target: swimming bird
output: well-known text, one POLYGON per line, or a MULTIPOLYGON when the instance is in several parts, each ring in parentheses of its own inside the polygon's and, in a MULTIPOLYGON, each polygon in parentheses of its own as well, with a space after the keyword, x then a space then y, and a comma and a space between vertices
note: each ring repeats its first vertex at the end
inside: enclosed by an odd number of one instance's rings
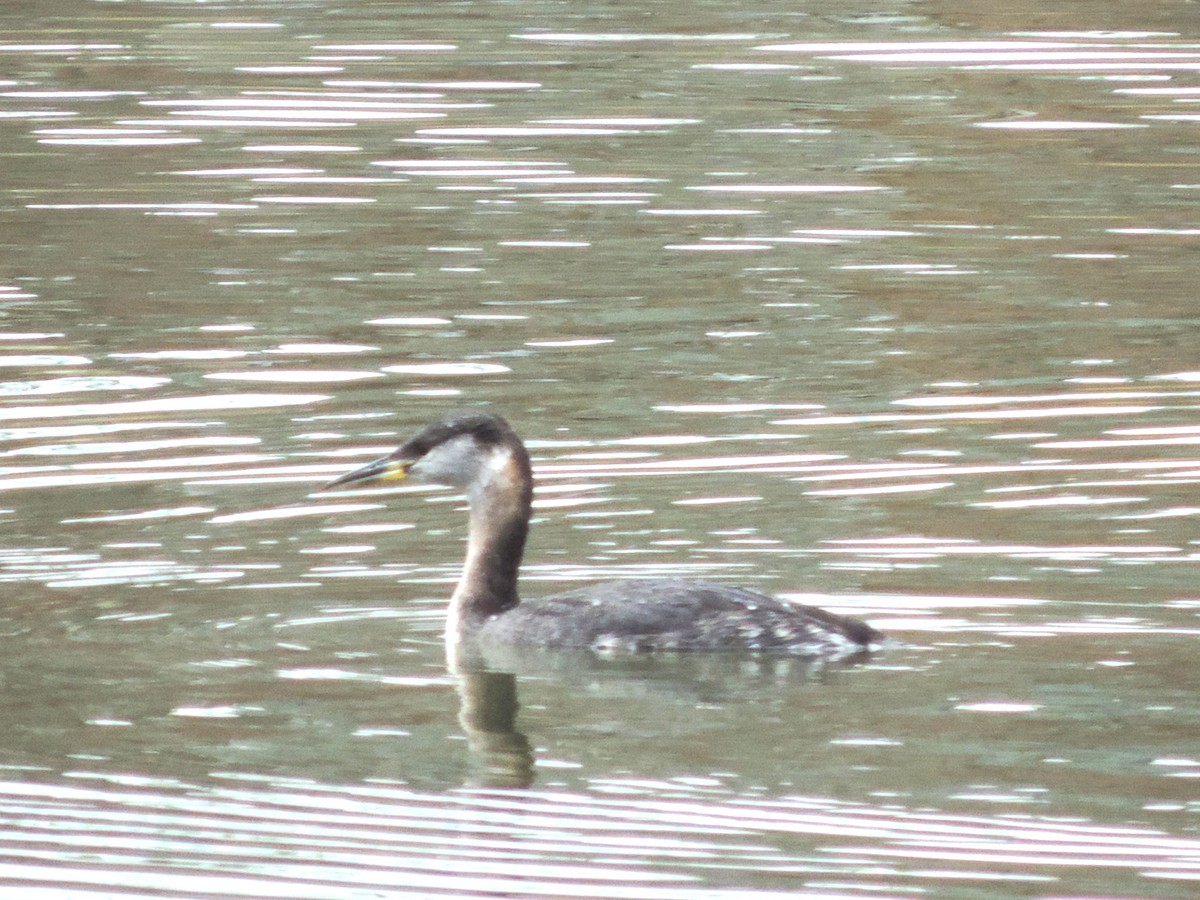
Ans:
POLYGON ((642 579, 599 583, 555 595, 524 600, 518 596, 518 575, 529 529, 533 484, 531 461, 523 442, 504 419, 488 411, 467 411, 432 422, 392 453, 340 476, 325 486, 385 484, 406 478, 464 489, 470 507, 465 569, 450 600, 446 629, 446 644, 453 654, 490 644, 590 649, 598 652, 759 650, 811 658, 836 659, 865 653, 883 640, 882 634, 863 622, 746 589, 708 582, 671 579, 642 579))

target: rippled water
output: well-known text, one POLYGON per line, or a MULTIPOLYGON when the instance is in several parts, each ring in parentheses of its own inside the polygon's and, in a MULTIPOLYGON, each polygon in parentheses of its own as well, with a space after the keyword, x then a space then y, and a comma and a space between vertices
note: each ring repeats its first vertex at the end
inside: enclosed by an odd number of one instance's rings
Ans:
POLYGON ((6 897, 908 897, 1193 897, 1200 874, 1196 676, 1200 361, 1195 350, 1200 28, 1188 2, 995 6, 958 2, 598 4, 205 3, 45 0, 0 8, 0 592, 1 596, 0 884, 6 897), (437 489, 312 494, 326 479, 391 447, 432 415, 478 402, 500 409, 530 442, 539 487, 524 589, 550 591, 584 579, 680 574, 745 584, 869 619, 897 643, 864 666, 819 668, 768 658, 520 656, 495 673, 448 674, 439 635, 463 548, 461 499, 437 489))

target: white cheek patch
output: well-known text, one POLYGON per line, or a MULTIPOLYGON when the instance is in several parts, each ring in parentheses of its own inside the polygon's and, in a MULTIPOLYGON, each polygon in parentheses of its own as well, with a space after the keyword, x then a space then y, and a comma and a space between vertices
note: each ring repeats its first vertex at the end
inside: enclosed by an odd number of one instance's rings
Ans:
POLYGON ((497 476, 501 476, 507 479, 511 478, 511 471, 512 455, 507 447, 496 446, 482 458, 480 468, 488 481, 497 476))
POLYGON ((460 436, 435 447, 418 460, 412 467, 412 475, 420 477, 423 481, 461 487, 470 483, 478 463, 478 450, 472 438, 460 436))
POLYGON ((511 466, 513 458, 510 450, 502 445, 485 449, 480 447, 472 437, 464 435, 453 439, 431 450, 412 466, 411 474, 427 482, 438 483, 471 490, 500 479, 508 482, 512 477, 511 466))
POLYGON ((474 501, 477 493, 481 493, 486 486, 497 483, 510 484, 513 478, 512 464, 513 460, 511 452, 506 447, 493 447, 487 452, 475 457, 472 476, 469 486, 469 499, 474 501))

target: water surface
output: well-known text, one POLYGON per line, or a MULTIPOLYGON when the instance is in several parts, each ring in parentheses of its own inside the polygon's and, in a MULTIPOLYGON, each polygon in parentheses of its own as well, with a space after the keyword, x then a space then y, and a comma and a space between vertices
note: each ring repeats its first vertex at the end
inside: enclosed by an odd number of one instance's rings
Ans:
POLYGON ((1195 644, 1200 366, 1194 350, 1199 32, 1187 3, 978 6, 961 2, 644 4, 635 9, 553 4, 135 3, 58 0, 0 10, 0 483, 3 713, 0 880, 9 896, 356 897, 1189 897, 1200 872, 1195 644), (312 495, 313 489, 451 408, 482 403, 503 412, 529 441, 539 485, 523 590, 549 592, 592 577, 687 576, 739 583, 869 619, 897 642, 864 666, 834 667, 746 657, 633 659, 524 654, 495 674, 448 673, 439 635, 463 548, 462 499, 436 488, 312 495))

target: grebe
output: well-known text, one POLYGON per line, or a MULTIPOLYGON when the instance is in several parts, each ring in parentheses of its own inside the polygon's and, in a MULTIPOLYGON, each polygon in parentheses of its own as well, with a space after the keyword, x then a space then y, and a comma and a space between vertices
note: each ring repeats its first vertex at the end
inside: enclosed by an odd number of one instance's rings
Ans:
POLYGON ((696 581, 669 579, 646 579, 602 583, 551 596, 519 600, 518 575, 531 518, 532 470, 526 447, 504 419, 488 412, 463 412, 431 423, 391 454, 345 474, 324 487, 384 483, 406 478, 462 488, 469 501, 468 545, 464 570, 450 601, 445 640, 451 650, 494 643, 555 648, 589 648, 596 651, 763 651, 832 660, 863 653, 883 640, 883 635, 863 622, 746 589, 696 581))

